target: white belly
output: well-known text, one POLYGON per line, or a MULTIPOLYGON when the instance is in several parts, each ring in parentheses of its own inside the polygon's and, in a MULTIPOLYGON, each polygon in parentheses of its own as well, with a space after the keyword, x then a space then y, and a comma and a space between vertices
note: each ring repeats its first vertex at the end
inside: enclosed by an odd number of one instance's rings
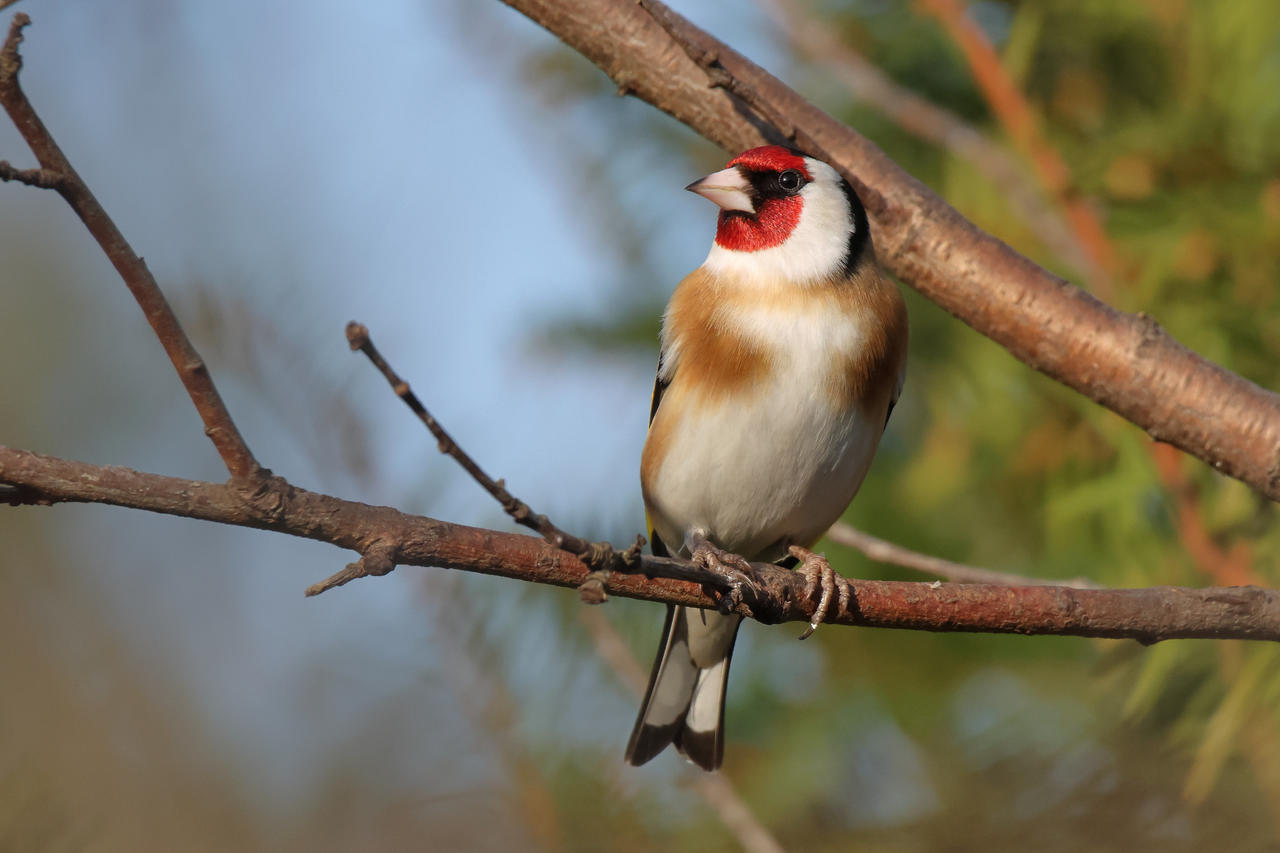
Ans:
POLYGON ((834 352, 859 344, 856 324, 833 325, 829 319, 782 338, 786 343, 764 385, 755 385, 722 399, 718 405, 680 406, 657 414, 678 419, 670 427, 670 446, 649 489, 654 511, 651 520, 660 536, 676 550, 690 529, 701 529, 718 546, 753 559, 772 560, 785 555, 785 544, 811 545, 842 514, 867 473, 884 425, 885 412, 866 413, 861 406, 843 412, 828 389, 834 352))

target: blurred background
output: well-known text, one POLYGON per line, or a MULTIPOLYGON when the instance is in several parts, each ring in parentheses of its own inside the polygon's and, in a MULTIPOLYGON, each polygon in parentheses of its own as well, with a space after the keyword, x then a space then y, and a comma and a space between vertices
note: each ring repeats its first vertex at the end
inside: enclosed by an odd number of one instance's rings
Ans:
MULTIPOLYGON (((624 676, 632 657, 647 671, 663 617, 660 606, 619 600, 588 610, 568 591, 410 567, 308 600, 301 591, 352 558, 320 544, 108 507, 0 508, 0 849, 146 849, 737 850, 745 839, 735 802, 787 850, 938 851, 1280 850, 1280 652, 1275 645, 1179 641, 1146 648, 1127 642, 826 629, 799 645, 798 626, 744 627, 729 690, 727 766, 711 787, 669 753, 640 770, 620 762, 638 701, 624 676)), ((519 495, 579 534, 627 542, 643 525, 637 482, 661 308, 678 279, 702 261, 714 231, 714 210, 681 187, 723 163, 727 155, 645 104, 623 97, 586 61, 501 3, 398 0, 373 4, 26 0, 13 9, 31 14, 22 84, 57 140, 165 288, 260 460, 300 486, 470 524, 511 528, 496 505, 446 459, 341 334, 357 318, 461 443, 519 495)), ((1268 0, 1084 2, 693 2, 672 5, 861 131, 980 226, 1125 311, 1147 311, 1193 349, 1268 388, 1280 388, 1280 6, 1268 0)), ((1107 586, 1277 584, 1277 508, 1024 366, 908 289, 913 334, 909 382, 872 472, 846 519, 870 533, 949 559, 1046 578, 1085 576, 1107 586)), ((226 477, 181 387, 128 293, 68 207, 52 192, 0 185, 0 443, 84 461, 215 481, 226 477)), ((836 570, 863 578, 920 579, 828 543, 836 570)), ((8 122, 0 122, 0 157, 25 168, 35 162, 8 122)))

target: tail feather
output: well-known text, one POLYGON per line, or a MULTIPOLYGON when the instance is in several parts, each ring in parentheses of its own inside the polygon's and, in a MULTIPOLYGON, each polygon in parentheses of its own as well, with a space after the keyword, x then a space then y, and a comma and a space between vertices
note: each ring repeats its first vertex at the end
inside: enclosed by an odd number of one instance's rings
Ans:
POLYGON ((714 770, 722 764, 724 745, 724 698, 731 655, 741 617, 690 608, 669 606, 663 637, 641 708, 626 751, 626 760, 635 767, 644 764, 672 743, 694 763, 706 770, 714 770))

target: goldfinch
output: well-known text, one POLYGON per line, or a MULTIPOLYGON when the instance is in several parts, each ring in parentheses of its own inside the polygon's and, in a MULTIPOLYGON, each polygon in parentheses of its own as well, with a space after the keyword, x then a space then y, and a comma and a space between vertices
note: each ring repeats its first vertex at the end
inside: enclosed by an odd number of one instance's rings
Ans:
MULTIPOLYGON (((678 553, 740 581, 750 580, 749 562, 799 557, 811 583, 831 567, 808 549, 844 511, 862 483, 904 381, 908 331, 905 303, 875 261, 866 214, 850 185, 828 164, 783 146, 766 146, 741 153, 723 169, 686 187, 720 206, 715 240, 705 262, 678 285, 664 313, 658 369, 640 475, 654 554, 678 553)), ((661 644, 625 757, 632 766, 644 764, 673 743, 694 764, 711 771, 722 765, 724 746, 724 697, 740 615, 669 605, 661 644)))

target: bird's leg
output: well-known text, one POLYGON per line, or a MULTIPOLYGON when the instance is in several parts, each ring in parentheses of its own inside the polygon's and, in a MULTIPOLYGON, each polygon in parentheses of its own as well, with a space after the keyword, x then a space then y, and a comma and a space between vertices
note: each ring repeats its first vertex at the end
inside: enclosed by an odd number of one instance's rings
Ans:
POLYGON ((685 546, 692 562, 720 576, 730 583, 730 590, 720 594, 720 607, 724 612, 733 611, 742 600, 742 589, 749 589, 754 596, 759 594, 759 578, 749 562, 741 556, 721 549, 710 542, 703 531, 695 530, 686 535, 685 546))
POLYGON ((788 550, 790 554, 801 561, 795 570, 803 575, 809 584, 807 595, 810 599, 819 588, 821 592, 818 604, 813 613, 809 627, 798 638, 802 640, 809 637, 825 619, 832 602, 833 595, 838 595, 838 607, 837 612, 848 607, 851 593, 849 585, 844 578, 836 574, 825 557, 801 546, 791 545, 788 550))

